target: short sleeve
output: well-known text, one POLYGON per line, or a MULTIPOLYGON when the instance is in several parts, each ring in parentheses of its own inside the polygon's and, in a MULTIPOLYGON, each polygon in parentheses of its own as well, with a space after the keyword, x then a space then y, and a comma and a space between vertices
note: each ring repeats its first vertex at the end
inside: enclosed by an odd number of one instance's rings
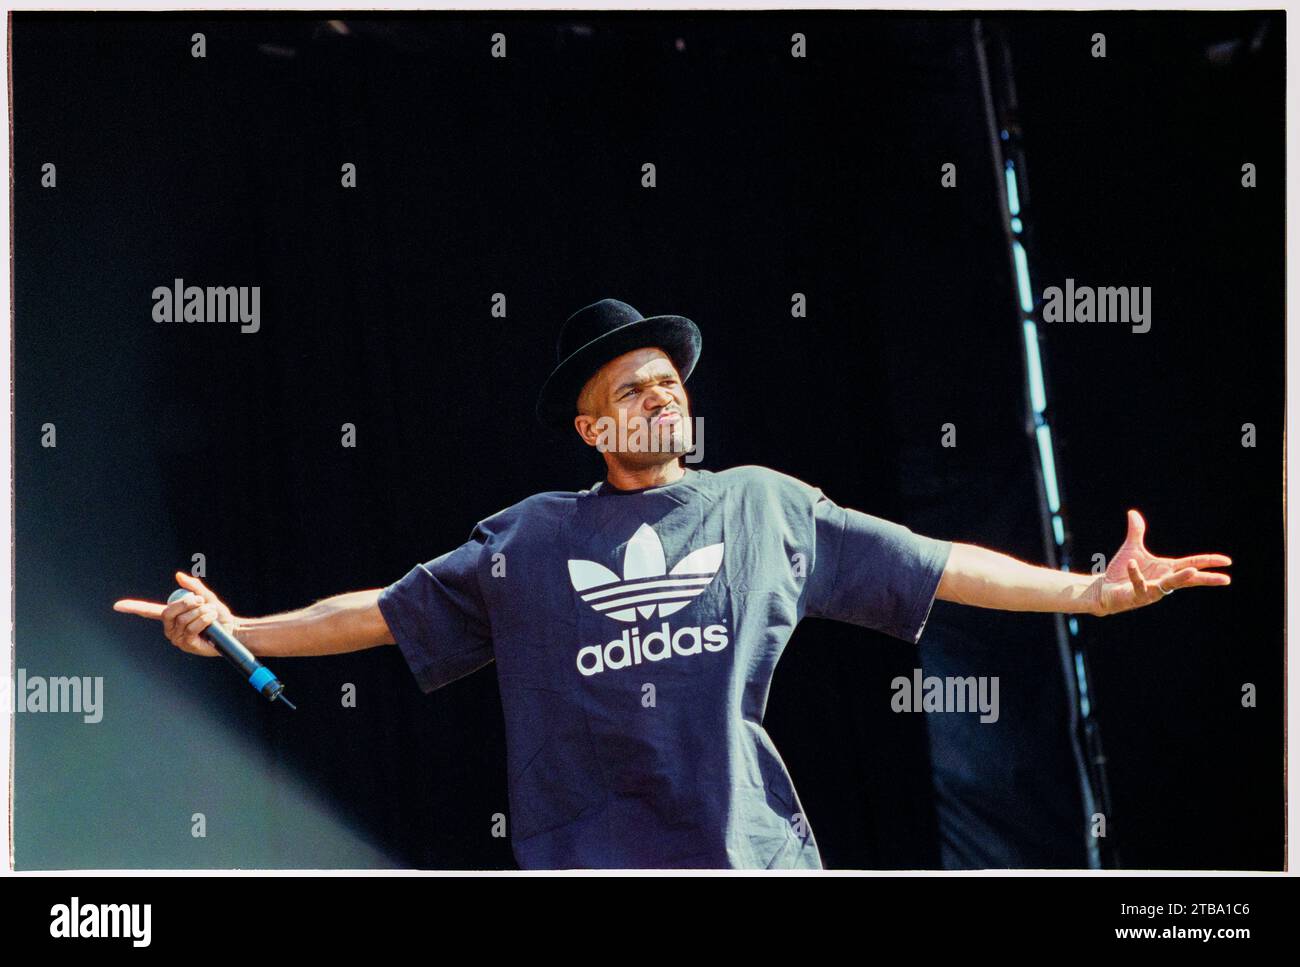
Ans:
POLYGON ((478 566, 484 546, 484 532, 478 527, 469 541, 452 551, 411 569, 404 577, 380 591, 378 607, 421 689, 427 693, 481 668, 493 660, 489 619, 478 581, 478 566))
POLYGON ((953 544, 913 533, 908 527, 851 509, 844 508, 822 495, 814 506, 815 548, 807 595, 806 615, 850 622, 913 643, 918 643, 926 623, 953 544))

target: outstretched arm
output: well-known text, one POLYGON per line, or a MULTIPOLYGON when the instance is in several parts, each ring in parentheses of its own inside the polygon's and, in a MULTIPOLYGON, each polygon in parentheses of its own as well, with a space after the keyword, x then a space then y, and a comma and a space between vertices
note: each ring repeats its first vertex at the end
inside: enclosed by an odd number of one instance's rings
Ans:
POLYGON ((1144 546, 1145 523, 1137 510, 1128 511, 1128 537, 1102 575, 1075 574, 1024 563, 1002 553, 968 544, 955 543, 935 597, 940 599, 979 607, 1017 611, 1079 613, 1104 616, 1145 606, 1159 600, 1180 587, 1225 586, 1231 583, 1229 575, 1201 569, 1231 565, 1231 558, 1220 554, 1200 554, 1179 558, 1154 557, 1144 546))
POLYGON ((176 580, 191 593, 169 605, 132 599, 122 599, 113 604, 116 611, 161 620, 165 636, 177 647, 194 654, 215 656, 219 653, 198 635, 216 621, 259 657, 288 657, 336 654, 395 643, 378 605, 381 588, 339 594, 296 611, 260 618, 238 618, 201 580, 183 572, 176 572, 176 580))
POLYGON ((377 604, 381 589, 377 588, 335 595, 299 610, 266 617, 236 620, 234 633, 256 656, 295 656, 335 654, 395 643, 377 604))

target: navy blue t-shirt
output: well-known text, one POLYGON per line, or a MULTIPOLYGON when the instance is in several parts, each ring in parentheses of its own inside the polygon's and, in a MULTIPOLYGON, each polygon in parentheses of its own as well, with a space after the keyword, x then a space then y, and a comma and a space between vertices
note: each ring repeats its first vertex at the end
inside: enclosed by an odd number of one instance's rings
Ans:
POLYGON ((495 661, 506 727, 511 839, 522 868, 821 868, 820 853, 784 763, 762 725, 772 673, 795 626, 805 615, 843 620, 915 643, 921 637, 952 543, 915 534, 901 525, 836 505, 816 488, 766 467, 744 466, 718 472, 690 469, 675 484, 621 492, 603 482, 586 491, 538 493, 479 522, 466 544, 415 568, 380 594, 379 608, 422 690, 429 692, 495 661))

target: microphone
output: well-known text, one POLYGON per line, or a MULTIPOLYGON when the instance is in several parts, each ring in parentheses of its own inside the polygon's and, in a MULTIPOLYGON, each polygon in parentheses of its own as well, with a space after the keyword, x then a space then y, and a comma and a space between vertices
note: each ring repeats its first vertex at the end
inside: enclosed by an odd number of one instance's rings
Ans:
MULTIPOLYGON (((214 622, 200 633, 200 637, 207 641, 241 673, 252 687, 273 703, 277 698, 291 709, 297 709, 283 694, 284 686, 269 669, 264 666, 243 644, 214 622)), ((168 598, 169 605, 183 598, 191 592, 179 587, 168 598)))

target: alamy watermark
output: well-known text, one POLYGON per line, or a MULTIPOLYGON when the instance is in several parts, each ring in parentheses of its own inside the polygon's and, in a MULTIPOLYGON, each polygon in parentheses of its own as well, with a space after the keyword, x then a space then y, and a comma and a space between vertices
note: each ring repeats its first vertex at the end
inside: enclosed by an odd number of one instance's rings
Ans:
POLYGON ((999 717, 999 680, 997 676, 950 676, 942 678, 935 676, 924 677, 921 669, 915 668, 911 677, 896 676, 890 684, 894 693, 890 703, 894 712, 980 712, 980 723, 995 723, 999 717))
POLYGON ((10 692, 7 703, 14 714, 43 712, 81 714, 86 724, 97 724, 103 719, 103 676, 29 676, 25 668, 18 668, 16 683, 6 675, 1 680, 3 689, 10 692))
POLYGON ((600 452, 658 452, 683 454, 686 464, 700 463, 704 455, 703 417, 686 420, 680 410, 670 405, 651 418, 639 415, 628 417, 626 410, 619 410, 617 419, 607 416, 600 417, 595 424, 597 436, 596 449, 600 452))
POLYGON ((171 286, 156 286, 152 292, 153 305, 152 317, 155 322, 239 322, 241 333, 256 333, 260 328, 260 286, 185 286, 183 279, 175 278, 171 286))
POLYGON ((57 904, 51 907, 50 937, 58 939, 130 939, 134 947, 149 947, 151 940, 151 904, 101 904, 83 903, 74 895, 67 904, 57 904))
POLYGON ((1045 323, 1063 322, 1070 323, 1094 322, 1131 324, 1133 333, 1149 332, 1151 324, 1151 286, 1104 286, 1095 288, 1090 286, 1076 286, 1072 278, 1067 278, 1064 289, 1054 286, 1044 289, 1042 316, 1045 323))

